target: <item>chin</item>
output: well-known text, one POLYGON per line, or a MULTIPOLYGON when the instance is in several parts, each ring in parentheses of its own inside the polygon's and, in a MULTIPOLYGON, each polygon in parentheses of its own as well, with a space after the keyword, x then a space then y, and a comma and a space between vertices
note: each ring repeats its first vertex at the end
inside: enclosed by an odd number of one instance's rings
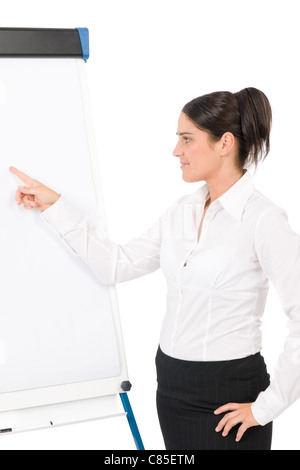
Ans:
POLYGON ((191 182, 190 179, 191 178, 185 177, 183 174, 182 177, 183 181, 187 182, 191 182))
POLYGON ((202 179, 198 177, 189 177, 186 175, 182 175, 182 178, 185 182, 190 183, 201 181, 202 181, 202 179))

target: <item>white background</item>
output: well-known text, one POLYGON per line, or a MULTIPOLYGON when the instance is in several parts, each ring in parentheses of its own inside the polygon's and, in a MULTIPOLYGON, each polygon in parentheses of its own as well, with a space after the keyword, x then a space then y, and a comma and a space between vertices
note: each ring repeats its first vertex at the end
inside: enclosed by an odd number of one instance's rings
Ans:
MULTIPOLYGON (((209 0, 125 0, 52 0, 0 1, 1 27, 38 27, 65 28, 88 27, 90 31, 90 59, 86 65, 100 162, 102 185, 109 232, 112 239, 121 243, 141 233, 152 224, 161 212, 182 194, 195 191, 201 183, 188 184, 182 181, 179 163, 172 155, 176 140, 177 121, 182 107, 190 100, 205 93, 220 90, 237 91, 250 85, 264 91, 271 101, 274 119, 270 154, 255 175, 256 187, 277 204, 287 210, 291 227, 300 234, 298 173, 300 167, 297 140, 299 129, 298 111, 300 102, 298 57, 299 33, 297 9, 299 1, 255 0, 209 0)), ((117 287, 129 373, 133 387, 129 396, 146 449, 164 449, 156 413, 155 401, 156 381, 154 358, 158 344, 160 327, 164 313, 166 289, 161 270, 117 287)), ((0 449, 136 449, 125 418, 114 419, 10 436, 1 436, 0 449)), ((264 319, 264 355, 271 373, 282 346, 285 333, 285 319, 276 294, 271 286, 264 319)), ((300 401, 274 421, 273 449, 300 450, 297 424, 299 419, 300 401)), ((53 189, 63 191, 53 181, 53 189)))

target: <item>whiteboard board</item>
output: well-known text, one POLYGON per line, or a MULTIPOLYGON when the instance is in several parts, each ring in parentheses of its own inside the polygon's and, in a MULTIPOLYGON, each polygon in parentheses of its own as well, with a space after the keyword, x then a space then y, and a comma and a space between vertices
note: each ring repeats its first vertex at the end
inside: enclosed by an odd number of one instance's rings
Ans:
POLYGON ((93 398, 122 392, 120 384, 128 378, 115 286, 103 286, 90 269, 61 239, 36 210, 27 211, 15 202, 15 191, 20 181, 8 169, 13 166, 45 184, 70 200, 95 224, 99 224, 106 229, 100 178, 85 75, 86 64, 81 59, 33 58, 22 59, 6 58, 0 60, 0 193, 0 211, 1 215, 0 234, 0 278, 2 289, 0 300, 0 412, 93 398))

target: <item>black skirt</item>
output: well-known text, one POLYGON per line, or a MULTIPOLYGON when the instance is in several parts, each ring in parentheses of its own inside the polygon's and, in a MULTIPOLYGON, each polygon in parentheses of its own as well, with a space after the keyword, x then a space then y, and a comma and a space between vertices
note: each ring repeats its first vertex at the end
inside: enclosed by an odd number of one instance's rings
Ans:
POLYGON ((245 358, 225 361, 203 362, 181 360, 165 355, 159 347, 156 358, 157 376, 158 387, 157 392, 157 408, 159 420, 165 444, 167 450, 271 450, 272 432, 272 422, 264 426, 257 426, 249 428, 239 442, 235 441, 239 425, 234 426, 226 437, 222 437, 222 431, 216 433, 215 428, 225 414, 215 415, 214 411, 219 407, 228 403, 251 403, 255 401, 259 393, 267 388, 270 383, 270 378, 263 358, 260 353, 245 358))

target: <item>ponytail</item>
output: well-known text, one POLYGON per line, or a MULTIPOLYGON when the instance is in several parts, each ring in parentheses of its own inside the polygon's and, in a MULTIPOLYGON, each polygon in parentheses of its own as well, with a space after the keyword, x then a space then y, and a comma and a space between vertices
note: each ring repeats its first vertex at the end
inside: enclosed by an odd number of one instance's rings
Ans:
POLYGON ((231 132, 237 139, 239 152, 237 165, 241 168, 254 164, 256 168, 259 161, 264 159, 270 151, 270 134, 272 119, 272 113, 270 104, 264 93, 255 88, 246 88, 236 93, 226 92, 215 92, 198 97, 186 104, 182 110, 193 122, 198 128, 209 133, 213 141, 219 140, 225 132, 231 132))
POLYGON ((270 135, 272 120, 272 112, 270 104, 267 98, 263 92, 255 88, 246 88, 235 94, 238 104, 240 116, 241 134, 239 149, 239 154, 240 160, 246 160, 247 158, 248 163, 253 163, 257 167, 259 159, 263 160, 269 152, 270 148, 270 135))

